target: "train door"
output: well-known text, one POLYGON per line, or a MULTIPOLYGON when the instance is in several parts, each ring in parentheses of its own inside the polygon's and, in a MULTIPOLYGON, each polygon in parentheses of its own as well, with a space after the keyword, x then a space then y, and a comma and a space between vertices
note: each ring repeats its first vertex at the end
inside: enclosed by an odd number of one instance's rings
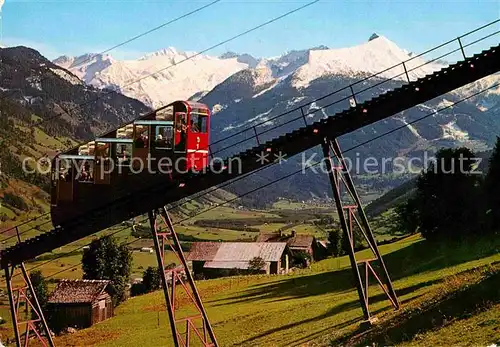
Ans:
POLYGON ((175 152, 179 152, 183 153, 186 152, 187 146, 187 136, 188 126, 187 113, 183 112, 175 112, 175 146, 174 148, 175 152))
POLYGON ((94 179, 95 184, 110 184, 111 174, 110 176, 111 158, 111 148, 110 143, 96 141, 95 154, 94 179))
POLYGON ((73 201, 73 188, 75 171, 72 160, 62 157, 56 158, 57 181, 57 202, 69 202, 73 201))
POLYGON ((187 155, 189 166, 196 170, 200 170, 208 165, 208 156, 209 134, 209 122, 208 111, 204 112, 198 111, 190 113, 189 125, 187 139, 187 155))

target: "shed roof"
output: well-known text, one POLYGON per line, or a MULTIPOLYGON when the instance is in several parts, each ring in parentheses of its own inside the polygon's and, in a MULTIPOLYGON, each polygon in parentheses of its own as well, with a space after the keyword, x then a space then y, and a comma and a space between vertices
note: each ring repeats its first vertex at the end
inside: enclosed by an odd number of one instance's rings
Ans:
POLYGON ((212 242, 197 242, 192 245, 191 251, 188 256, 188 260, 208 261, 219 262, 247 262, 256 257, 261 257, 265 262, 274 261, 279 261, 286 247, 286 243, 244 242, 226 242, 222 243, 212 242))
POLYGON ((100 296, 105 293, 105 290, 110 281, 106 280, 62 280, 57 284, 55 289, 49 297, 48 302, 60 304, 65 303, 91 303, 96 300, 100 296))
POLYGON ((309 247, 313 244, 314 240, 314 237, 310 235, 298 235, 291 237, 287 242, 288 246, 292 248, 293 247, 309 247))
POLYGON ((191 247, 190 251, 187 255, 187 260, 205 260, 203 261, 213 260, 221 244, 222 243, 216 242, 194 242, 191 247))

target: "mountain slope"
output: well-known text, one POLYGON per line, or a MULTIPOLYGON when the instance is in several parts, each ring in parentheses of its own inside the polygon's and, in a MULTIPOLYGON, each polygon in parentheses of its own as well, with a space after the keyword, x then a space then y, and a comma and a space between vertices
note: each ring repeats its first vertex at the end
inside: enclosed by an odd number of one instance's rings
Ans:
POLYGON ((42 128, 47 130, 49 134, 59 136, 71 136, 78 139, 88 138, 92 134, 100 133, 125 121, 133 119, 150 110, 147 106, 138 101, 117 93, 108 93, 84 84, 79 78, 68 71, 54 64, 32 49, 24 47, 0 49, 2 60, 0 68, 0 96, 9 100, 37 115, 42 122, 47 119, 51 121, 43 123, 42 128))
MULTIPOLYGON (((99 88, 110 88, 155 107, 163 105, 175 99, 186 99, 198 93, 209 91, 229 77, 244 69, 266 69, 270 71, 273 78, 280 79, 294 73, 295 78, 294 87, 307 87, 312 80, 326 75, 337 74, 355 76, 360 73, 374 73, 408 59, 409 55, 394 43, 383 36, 377 36, 366 43, 349 48, 331 49, 325 46, 320 46, 302 50, 292 50, 278 57, 257 59, 248 54, 226 53, 217 58, 206 55, 200 55, 195 52, 183 52, 171 47, 146 55, 136 60, 120 61, 107 54, 87 54, 77 57, 62 56, 54 60, 54 63, 72 72, 86 83, 99 88)), ((440 67, 437 63, 410 73, 411 78, 420 77, 440 67)), ((401 68, 388 71, 383 77, 390 77, 403 72, 401 68)), ((423 62, 417 58, 408 64, 408 69, 419 65, 423 62)))
MULTIPOLYGON (((2 228, 28 211, 33 212, 40 212, 47 208, 47 192, 49 188, 49 176, 38 173, 27 173, 22 163, 25 158, 31 158, 35 160, 52 155, 56 151, 70 148, 80 141, 85 140, 111 129, 119 124, 137 117, 150 109, 140 102, 117 93, 106 93, 93 87, 85 85, 79 78, 68 71, 52 63, 34 50, 26 47, 0 48, 0 55, 2 62, 0 66, 0 137, 1 141, 0 152, 1 167, 0 196, 2 200, 1 224, 2 228)), ((32 160, 26 167, 30 169, 35 168, 32 160)))

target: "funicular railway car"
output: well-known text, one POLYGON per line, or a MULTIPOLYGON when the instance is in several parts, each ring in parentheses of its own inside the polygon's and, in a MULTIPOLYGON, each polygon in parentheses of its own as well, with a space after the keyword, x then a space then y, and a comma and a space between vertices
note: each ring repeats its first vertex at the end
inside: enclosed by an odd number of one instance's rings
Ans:
POLYGON ((208 155, 210 116, 209 108, 201 103, 186 101, 177 101, 152 112, 134 121, 64 153, 58 154, 52 161, 51 212, 53 225, 62 227, 73 218, 85 215, 86 211, 98 208, 119 198, 155 184, 162 184, 172 180, 173 175, 191 170, 200 171, 208 165, 208 155))

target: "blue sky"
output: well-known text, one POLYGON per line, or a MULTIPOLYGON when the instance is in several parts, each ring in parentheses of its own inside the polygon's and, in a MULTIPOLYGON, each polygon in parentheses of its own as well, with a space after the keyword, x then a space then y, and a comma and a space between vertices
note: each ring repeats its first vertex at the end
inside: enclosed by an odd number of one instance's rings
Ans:
MULTIPOLYGON (((320 2, 259 30, 216 49, 206 54, 219 55, 227 51, 246 52, 258 57, 279 55, 288 50, 311 47, 323 44, 333 48, 351 46, 366 41, 373 32, 384 35, 402 47, 415 52, 419 52, 500 17, 500 1, 431 1, 347 1, 321 0, 320 2)), ((100 52, 131 37, 210 2, 205 1, 153 0, 6 0, 3 10, 3 45, 26 45, 37 49, 48 58, 54 58, 61 54, 76 55, 88 52, 100 52)), ((306 3, 302 0, 265 1, 223 0, 213 6, 118 49, 110 54, 120 59, 136 58, 146 53, 170 46, 183 50, 199 51, 306 3)))

